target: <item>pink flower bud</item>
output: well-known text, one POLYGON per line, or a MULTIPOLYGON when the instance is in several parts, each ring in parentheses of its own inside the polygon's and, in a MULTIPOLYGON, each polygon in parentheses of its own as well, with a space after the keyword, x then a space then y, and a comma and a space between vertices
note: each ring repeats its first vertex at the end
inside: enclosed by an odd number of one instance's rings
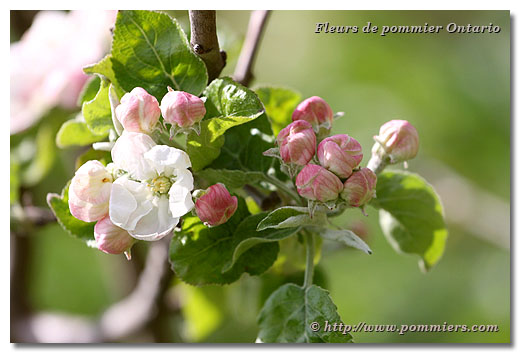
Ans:
POLYGON ((91 160, 82 165, 76 172, 69 187, 68 200, 70 210, 72 215, 78 219, 87 222, 91 222, 96 221, 104 217, 108 212, 109 199, 110 195, 113 178, 112 176, 99 161, 91 160))
POLYGON ((130 132, 151 133, 159 119, 161 113, 157 99, 141 87, 136 87, 130 92, 125 94, 122 98, 120 103, 115 110, 117 118, 121 123, 124 129, 130 132))
POLYGON ((217 184, 210 186, 203 195, 198 198, 195 205, 196 214, 205 225, 212 226, 217 226, 227 222, 230 217, 235 213, 238 205, 238 201, 236 196, 231 196, 225 186, 218 182, 217 184))
POLYGON ((98 249, 109 254, 119 254, 128 252, 136 240, 132 237, 131 237, 127 231, 117 226, 112 223, 109 216, 107 215, 96 223, 94 230, 94 235, 98 249))
POLYGON ((381 126, 378 136, 375 136, 376 143, 372 150, 372 154, 381 155, 381 156, 385 155, 389 157, 392 164, 402 162, 414 158, 417 154, 419 146, 419 139, 417 131, 407 120, 391 120, 381 126))
POLYGON ((201 121, 206 113, 206 111, 203 100, 196 96, 186 92, 180 91, 169 91, 162 99, 160 108, 165 121, 175 126, 178 126, 182 128, 188 128, 201 121))
POLYGON ((325 124, 329 128, 331 127, 333 120, 333 112, 331 108, 327 102, 321 98, 317 96, 313 96, 305 100, 299 104, 295 110, 292 115, 292 121, 304 120, 310 123, 317 132, 320 125, 325 124))
POLYGON ((352 174, 352 170, 358 166, 363 157, 361 145, 353 138, 345 134, 339 134, 324 139, 318 146, 318 150, 317 154, 321 165, 341 178, 347 178, 352 174))
POLYGON ((311 164, 307 164, 296 177, 296 184, 298 193, 307 199, 325 202, 337 199, 339 193, 343 190, 343 185, 340 179, 335 175, 321 166, 311 164))
POLYGON ((280 131, 277 137, 277 142, 280 149, 280 155, 284 162, 300 165, 306 165, 311 160, 315 153, 316 143, 316 136, 312 128, 311 124, 303 120, 295 121, 280 131))
POLYGON ((354 171, 350 177, 345 181, 343 190, 341 194, 342 198, 347 201, 350 206, 355 207, 362 207, 374 197, 377 178, 373 171, 367 168, 361 168, 360 170, 354 171))

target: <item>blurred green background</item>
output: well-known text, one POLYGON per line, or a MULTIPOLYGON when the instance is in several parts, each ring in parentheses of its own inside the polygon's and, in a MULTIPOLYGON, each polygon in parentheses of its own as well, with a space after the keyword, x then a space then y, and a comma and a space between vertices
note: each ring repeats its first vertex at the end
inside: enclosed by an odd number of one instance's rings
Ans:
MULTIPOLYGON (((334 126, 333 133, 348 133, 362 143, 367 163, 372 140, 382 123, 395 118, 409 120, 419 131, 421 145, 418 157, 410 163, 409 170, 419 172, 437 188, 443 200, 448 222, 449 236, 444 257, 430 273, 424 274, 418 269, 416 257, 397 254, 386 241, 378 227, 377 211, 368 209, 369 218, 353 211, 336 220, 337 224, 353 228, 364 236, 374 252, 372 256, 324 242, 316 280, 328 289, 345 323, 392 324, 491 324, 499 326, 500 331, 491 333, 378 333, 360 332, 353 334, 355 342, 510 342, 510 257, 509 244, 510 164, 510 13, 505 11, 274 11, 270 15, 254 68, 254 84, 269 84, 295 88, 305 98, 315 95, 325 98, 334 110, 346 113, 334 126), (328 22, 332 25, 356 25, 361 29, 369 20, 374 25, 446 25, 450 23, 480 25, 492 23, 501 27, 500 34, 391 34, 315 34, 316 22, 328 22)), ((125 261, 123 257, 106 255, 71 238, 55 223, 31 230, 31 250, 27 282, 30 305, 36 310, 95 316, 130 292, 136 281, 135 272, 146 249, 142 244, 136 250, 137 265, 125 261)), ((285 278, 272 271, 260 277, 245 277, 231 286, 194 288, 177 283, 171 294, 181 315, 173 310, 169 321, 173 339, 196 342, 254 342, 257 331, 255 317, 265 299, 285 278)), ((58 192, 74 172, 74 158, 79 150, 51 147, 56 154, 47 165, 48 174, 31 188, 34 205, 46 207, 45 197, 48 192, 58 192)), ((217 11, 221 45, 229 55, 224 74, 231 75, 247 28, 249 11, 217 11)), ((51 125, 44 119, 29 131, 11 137, 12 153, 24 138, 33 140, 44 128, 54 132, 69 114, 60 110, 53 110, 51 125)), ((188 30, 187 11, 171 12, 188 30)), ((11 41, 21 36, 12 22, 11 41)), ((290 280, 300 281, 297 273, 290 280)))

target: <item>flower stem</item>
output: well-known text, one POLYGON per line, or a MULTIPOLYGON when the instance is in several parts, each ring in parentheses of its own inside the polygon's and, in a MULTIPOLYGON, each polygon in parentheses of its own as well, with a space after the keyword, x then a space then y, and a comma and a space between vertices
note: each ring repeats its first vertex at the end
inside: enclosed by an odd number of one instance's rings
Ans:
POLYGON ((309 288, 312 284, 314 268, 314 235, 309 232, 305 232, 306 240, 306 263, 305 274, 303 286, 305 288, 309 288))
POLYGON ((375 174, 379 174, 383 171, 387 164, 387 158, 382 158, 378 155, 372 155, 372 156, 368 163, 367 167, 372 170, 375 174))
POLYGON ((302 203, 302 201, 300 197, 294 190, 290 188, 284 183, 278 179, 274 177, 267 175, 265 175, 265 180, 275 186, 279 189, 281 190, 300 204, 302 203))

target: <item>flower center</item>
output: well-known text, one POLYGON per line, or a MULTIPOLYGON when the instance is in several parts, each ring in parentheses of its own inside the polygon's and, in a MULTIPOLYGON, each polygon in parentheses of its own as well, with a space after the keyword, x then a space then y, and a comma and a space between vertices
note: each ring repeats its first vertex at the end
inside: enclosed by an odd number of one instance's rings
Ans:
POLYGON ((150 183, 148 185, 154 193, 165 194, 170 190, 172 183, 170 179, 164 176, 159 176, 157 177, 152 179, 150 183))

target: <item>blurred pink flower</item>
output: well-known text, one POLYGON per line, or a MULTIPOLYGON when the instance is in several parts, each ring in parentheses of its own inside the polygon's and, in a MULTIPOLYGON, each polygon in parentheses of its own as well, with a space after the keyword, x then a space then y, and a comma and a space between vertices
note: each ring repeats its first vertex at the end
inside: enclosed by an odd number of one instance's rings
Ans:
POLYGON ((11 44, 10 51, 10 130, 11 134, 19 132, 29 127, 40 119, 48 110, 57 105, 67 108, 74 108, 80 91, 88 77, 82 70, 84 66, 94 63, 103 57, 109 48, 111 35, 110 28, 115 23, 116 11, 72 11, 68 13, 60 11, 41 11, 36 16, 31 27, 25 32, 20 41, 11 44))

